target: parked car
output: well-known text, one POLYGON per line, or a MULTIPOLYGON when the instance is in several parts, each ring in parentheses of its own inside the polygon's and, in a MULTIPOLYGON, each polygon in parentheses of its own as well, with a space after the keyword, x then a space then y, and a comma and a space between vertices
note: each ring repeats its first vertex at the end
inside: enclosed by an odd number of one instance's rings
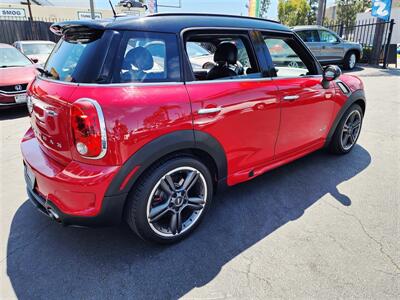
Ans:
POLYGON ((6 44, 0 44, 0 109, 23 104, 26 105, 27 98, 26 93, 26 89, 29 82, 31 82, 36 75, 36 70, 34 64, 29 59, 16 49, 10 45, 6 44))
POLYGON ((141 2, 142 1, 130 0, 123 0, 119 2, 119 5, 124 7, 131 8, 133 7, 138 8, 144 8, 146 10, 148 9, 147 5, 141 2))
POLYGON ((12 45, 23 53, 33 61, 35 62, 43 65, 46 61, 48 57, 53 49, 55 45, 55 43, 51 41, 33 41, 29 40, 25 41, 17 41, 12 45))
POLYGON ((342 65, 347 70, 352 70, 360 60, 363 54, 363 48, 361 44, 353 42, 345 41, 334 32, 322 26, 310 25, 308 26, 295 26, 293 29, 303 40, 311 50, 321 64, 325 65, 334 63, 342 65))
POLYGON ((172 243, 180 240, 193 231, 210 208, 214 193, 224 187, 247 181, 277 167, 324 147, 337 154, 346 154, 353 149, 360 132, 365 111, 365 97, 361 80, 355 76, 342 75, 337 65, 322 68, 310 51, 292 30, 276 22, 245 17, 201 14, 176 14, 170 13, 137 18, 118 18, 111 20, 85 20, 60 22, 51 26, 51 30, 62 37, 42 71, 30 86, 28 104, 32 124, 21 142, 28 196, 38 209, 61 224, 88 226, 115 224, 125 220, 142 239, 162 243, 172 243), (191 67, 192 55, 185 47, 192 42, 201 44, 208 49, 215 49, 212 68, 197 70, 191 67), (158 43, 164 46, 156 58, 144 45, 158 43), (279 65, 283 57, 298 64, 293 66, 279 65))

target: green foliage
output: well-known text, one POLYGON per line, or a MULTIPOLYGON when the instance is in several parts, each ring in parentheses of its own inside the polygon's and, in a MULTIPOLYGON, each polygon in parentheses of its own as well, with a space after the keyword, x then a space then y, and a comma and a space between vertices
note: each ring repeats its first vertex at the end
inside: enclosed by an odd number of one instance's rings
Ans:
POLYGON ((307 24, 308 22, 308 17, 310 13, 311 8, 307 0, 278 0, 278 18, 280 22, 286 25, 291 26, 307 24))
POLYGON ((366 9, 371 7, 371 1, 369 0, 336 0, 337 10, 337 21, 340 23, 348 24, 350 26, 354 25, 356 20, 356 17, 357 13, 364 12, 366 9))
POLYGON ((267 13, 271 3, 271 0, 260 0, 260 4, 259 17, 261 18, 265 18, 267 17, 267 13))
POLYGON ((307 23, 308 25, 312 25, 316 24, 317 15, 318 7, 318 0, 309 0, 310 10, 307 16, 307 23))

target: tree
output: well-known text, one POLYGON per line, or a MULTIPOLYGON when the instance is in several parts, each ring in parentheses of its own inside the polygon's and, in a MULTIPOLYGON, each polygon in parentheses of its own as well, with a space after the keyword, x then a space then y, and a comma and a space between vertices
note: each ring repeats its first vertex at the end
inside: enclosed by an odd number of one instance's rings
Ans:
POLYGON ((355 24, 356 18, 357 13, 364 12, 366 9, 371 7, 371 1, 367 0, 336 0, 336 4, 337 8, 336 10, 338 23, 343 23, 347 25, 351 26, 355 24))
POLYGON ((267 17, 267 13, 271 3, 271 0, 260 0, 260 4, 259 17, 261 18, 265 18, 267 17))
POLYGON ((307 24, 307 17, 312 9, 306 0, 278 0, 278 18, 280 22, 286 25, 291 26, 307 24))
POLYGON ((317 17, 318 5, 319 0, 309 0, 310 10, 307 16, 307 23, 308 25, 312 25, 316 24, 317 17))

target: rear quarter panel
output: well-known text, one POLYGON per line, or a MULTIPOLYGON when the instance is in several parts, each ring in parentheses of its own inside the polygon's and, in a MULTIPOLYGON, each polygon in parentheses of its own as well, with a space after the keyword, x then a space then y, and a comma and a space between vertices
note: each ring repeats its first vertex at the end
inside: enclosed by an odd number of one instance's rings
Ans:
POLYGON ((184 84, 170 84, 162 85, 142 84, 140 85, 130 85, 108 86, 92 85, 80 86, 76 89, 71 97, 72 102, 81 98, 90 98, 96 100, 102 108, 106 124, 108 143, 108 148, 106 156, 100 160, 88 160, 81 157, 74 148, 73 155, 74 159, 92 164, 115 165, 121 165, 133 154, 144 145, 154 139, 162 135, 179 130, 192 130, 192 122, 190 102, 184 84))

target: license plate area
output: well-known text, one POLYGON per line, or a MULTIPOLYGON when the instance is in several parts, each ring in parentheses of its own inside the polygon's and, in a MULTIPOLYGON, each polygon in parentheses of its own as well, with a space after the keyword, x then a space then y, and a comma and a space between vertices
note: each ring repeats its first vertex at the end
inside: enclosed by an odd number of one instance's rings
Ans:
POLYGON ((36 180, 35 175, 29 166, 25 165, 25 175, 28 187, 32 190, 34 189, 35 184, 36 180))
POLYGON ((17 95, 13 98, 15 99, 15 103, 26 103, 27 101, 27 95, 25 94, 19 94, 21 95, 17 95))

